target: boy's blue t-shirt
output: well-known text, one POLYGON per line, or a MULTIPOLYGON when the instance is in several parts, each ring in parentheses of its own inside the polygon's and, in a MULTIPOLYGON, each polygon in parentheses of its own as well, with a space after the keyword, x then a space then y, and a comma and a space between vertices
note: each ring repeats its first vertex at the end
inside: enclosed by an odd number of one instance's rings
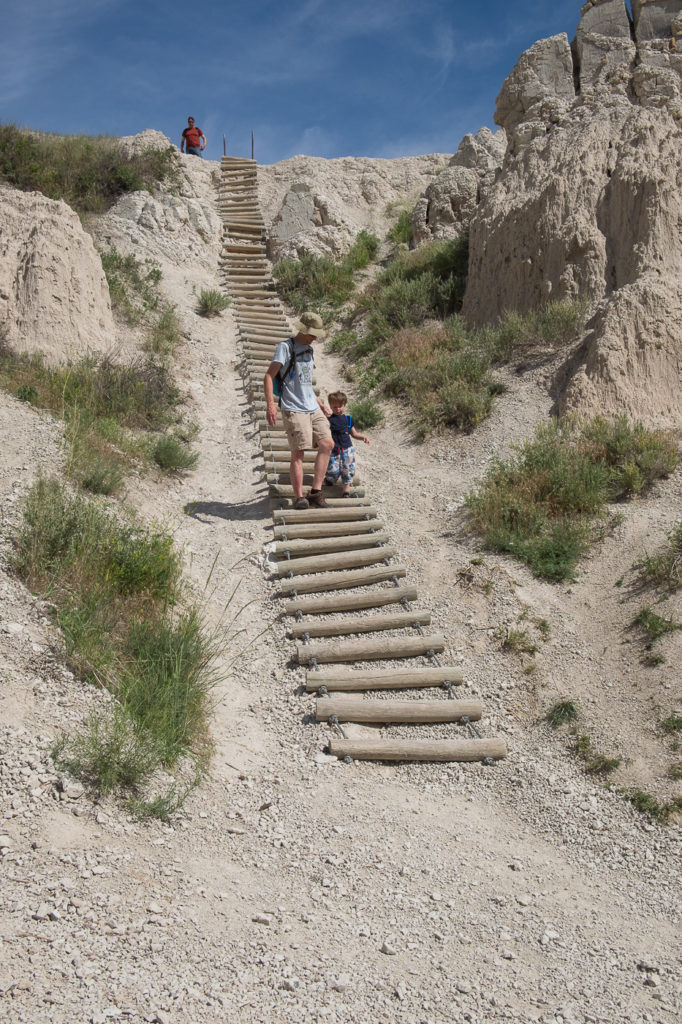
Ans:
POLYGON ((353 442, 350 433, 353 423, 352 417, 345 414, 334 414, 329 417, 329 423, 335 448, 346 449, 352 447, 353 442))

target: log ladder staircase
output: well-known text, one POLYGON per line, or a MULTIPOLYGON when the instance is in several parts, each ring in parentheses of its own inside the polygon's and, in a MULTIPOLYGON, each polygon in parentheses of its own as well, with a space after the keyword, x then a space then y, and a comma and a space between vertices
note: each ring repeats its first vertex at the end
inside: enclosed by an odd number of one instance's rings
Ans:
MULTIPOLYGON (((289 455, 283 426, 268 427, 261 382, 277 343, 292 333, 274 287, 257 193, 257 167, 254 160, 222 157, 218 204, 223 226, 221 269, 225 291, 231 296, 242 348, 244 383, 259 429, 274 523, 275 555, 284 615, 292 618, 291 635, 296 642, 295 660, 306 669, 306 692, 318 694, 314 715, 318 722, 328 721, 340 735, 331 740, 330 753, 348 761, 355 759, 391 761, 482 761, 487 764, 507 755, 504 740, 483 738, 473 723, 481 719, 482 709, 479 701, 454 699, 454 687, 463 682, 461 669, 439 662, 446 645, 443 636, 426 633, 431 614, 411 607, 417 599, 417 589, 404 583, 407 571, 396 560, 397 552, 363 489, 357 486, 351 499, 341 499, 339 487, 324 489, 330 508, 299 510, 279 507, 293 494, 288 471, 289 455), (394 736, 347 739, 341 723, 403 724, 456 723, 466 731, 466 738, 412 739, 394 736), (420 699, 367 698, 366 693, 407 689, 418 690, 420 699), (384 660, 406 665, 369 670, 351 665, 384 660), (442 687, 441 699, 421 699, 425 687, 442 687)), ((304 483, 310 483, 315 451, 309 451, 304 457, 304 483)))

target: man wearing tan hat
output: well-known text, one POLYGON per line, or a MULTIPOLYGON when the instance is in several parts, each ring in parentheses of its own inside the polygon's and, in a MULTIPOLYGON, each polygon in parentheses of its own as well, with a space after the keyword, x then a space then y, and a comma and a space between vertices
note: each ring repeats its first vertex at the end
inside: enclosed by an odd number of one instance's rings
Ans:
POLYGON ((312 382, 314 365, 312 344, 325 335, 321 318, 313 312, 304 312, 294 326, 295 335, 278 345, 264 379, 267 421, 273 428, 277 420, 277 406, 275 402, 275 381, 280 388, 279 401, 291 455, 290 466, 290 478, 294 493, 294 508, 299 509, 328 507, 322 493, 322 485, 333 446, 333 442, 327 416, 332 413, 315 395, 312 382), (312 486, 307 496, 303 496, 303 464, 304 450, 317 447, 317 454, 314 465, 312 486))

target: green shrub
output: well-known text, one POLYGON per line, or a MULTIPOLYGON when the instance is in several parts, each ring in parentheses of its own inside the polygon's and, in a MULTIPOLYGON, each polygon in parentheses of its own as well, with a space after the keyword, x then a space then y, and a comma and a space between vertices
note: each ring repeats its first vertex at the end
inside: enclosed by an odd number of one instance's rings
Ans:
POLYGON ((199 315, 209 318, 216 317, 223 311, 230 306, 231 299, 219 290, 211 289, 213 290, 202 289, 199 295, 197 306, 197 311, 199 315))
POLYGON ((300 313, 307 309, 319 309, 324 306, 337 308, 347 301, 353 290, 353 280, 351 268, 338 264, 329 257, 320 257, 305 253, 300 260, 284 259, 273 266, 273 275, 283 297, 296 312, 300 313))
POLYGON ((153 450, 153 457, 158 466, 164 470, 170 472, 186 471, 194 468, 198 461, 198 453, 192 451, 175 436, 171 434, 167 434, 158 439, 153 450))
POLYGON ((128 324, 137 324, 146 319, 160 305, 159 286, 162 276, 160 268, 150 259, 140 260, 133 254, 121 254, 113 245, 108 251, 100 253, 100 257, 109 288, 112 309, 128 324))
POLYGON ((31 404, 35 403, 38 399, 38 393, 34 386, 30 385, 20 385, 16 392, 16 397, 21 401, 31 404))
POLYGON ((369 265, 376 257, 380 246, 380 241, 378 237, 363 229, 358 234, 353 244, 343 260, 342 265, 352 271, 363 269, 369 265))
POLYGON ((180 323, 175 306, 168 304, 163 306, 157 320, 150 328, 144 346, 145 350, 163 356, 172 356, 182 340, 180 323))
POLYGON ((348 411, 355 423, 356 427, 360 430, 364 430, 376 426, 382 422, 384 418, 384 413, 380 406, 370 398, 349 403, 348 411))
POLYGON ((662 720, 661 724, 663 731, 667 734, 682 732, 682 716, 678 715, 672 715, 662 720))
POLYGON ((506 462, 495 459, 481 487, 467 497, 473 523, 490 549, 507 552, 527 563, 536 575, 553 580, 572 579, 577 563, 588 543, 594 522, 602 514, 607 501, 627 496, 632 488, 632 474, 628 467, 636 466, 639 476, 636 487, 640 490, 658 476, 669 473, 678 459, 671 435, 646 431, 639 424, 632 428, 621 418, 609 423, 600 417, 581 426, 576 420, 555 420, 538 428, 534 438, 516 447, 516 453, 506 462))
POLYGON ((111 512, 81 496, 71 494, 57 481, 39 480, 26 498, 23 521, 14 538, 13 568, 35 592, 48 596, 57 610, 57 624, 62 630, 68 662, 85 678, 109 689, 121 705, 112 718, 94 719, 70 738, 63 738, 56 755, 61 764, 103 793, 117 787, 136 793, 154 768, 173 765, 186 756, 202 761, 208 753, 207 724, 211 690, 217 678, 213 665, 226 646, 225 632, 208 634, 196 607, 172 611, 181 596, 180 561, 168 532, 119 521, 111 512))
POLYGON ((151 190, 159 181, 178 179, 173 147, 162 150, 149 149, 139 154, 131 154, 118 139, 101 136, 58 136, 27 131, 10 124, 0 124, 0 178, 19 190, 40 192, 52 199, 63 199, 80 213, 101 212, 107 209, 124 193, 142 189, 151 190))
POLYGON ((576 752, 582 760, 585 770, 589 774, 599 775, 601 776, 609 774, 618 768, 622 762, 622 758, 618 757, 608 757, 594 751, 592 742, 589 736, 583 734, 576 737, 576 752))
POLYGON ((413 238, 413 231, 412 224, 413 210, 403 209, 400 213, 396 222, 389 230, 386 237, 395 244, 404 244, 411 245, 413 238))

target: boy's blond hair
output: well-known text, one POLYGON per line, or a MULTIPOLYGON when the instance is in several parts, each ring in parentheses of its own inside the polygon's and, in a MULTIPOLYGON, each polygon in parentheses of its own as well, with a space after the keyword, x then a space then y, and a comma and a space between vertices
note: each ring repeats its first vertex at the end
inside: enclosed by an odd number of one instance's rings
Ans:
POLYGON ((331 405, 347 405, 347 398, 346 394, 341 391, 336 391, 328 394, 328 403, 331 405))

